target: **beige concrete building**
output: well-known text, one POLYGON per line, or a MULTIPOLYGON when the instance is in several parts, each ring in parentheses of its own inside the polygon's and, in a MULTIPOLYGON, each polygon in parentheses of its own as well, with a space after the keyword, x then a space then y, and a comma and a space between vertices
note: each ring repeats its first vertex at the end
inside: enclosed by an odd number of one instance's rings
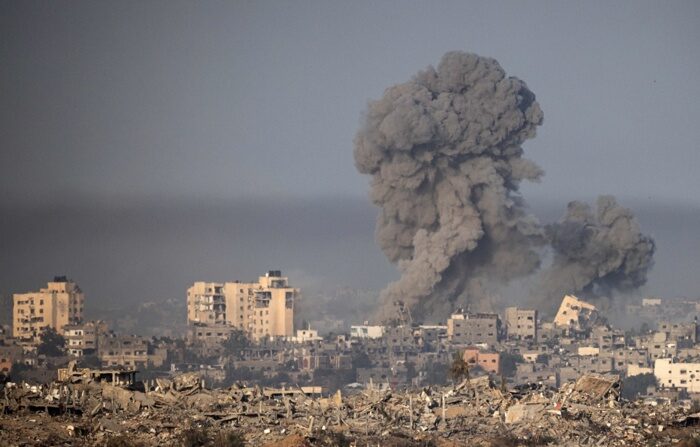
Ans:
POLYGON ((562 301, 553 322, 555 326, 564 326, 576 328, 580 328, 581 320, 589 320, 594 319, 597 310, 595 306, 579 299, 572 295, 566 295, 562 301))
POLYGON ((22 293, 13 295, 13 337, 26 340, 38 338, 43 329, 49 327, 63 335, 65 325, 80 323, 83 317, 84 307, 84 295, 75 282, 68 280, 64 277, 56 277, 53 282, 49 282, 46 288, 42 288, 37 292, 22 293))
POLYGON ((78 324, 68 325, 64 326, 64 337, 66 341, 66 347, 70 355, 76 357, 81 357, 85 355, 95 354, 97 351, 99 337, 107 334, 108 330, 108 326, 106 322, 102 321, 91 321, 78 324))
POLYGON ((289 337, 293 335, 293 317, 294 303, 299 294, 299 289, 290 287, 288 278, 282 276, 280 271, 270 271, 253 283, 234 282, 218 283, 196 282, 187 290, 188 325, 226 325, 243 330, 254 339, 269 337, 289 337))
POLYGON ((531 310, 519 309, 516 307, 507 307, 505 310, 505 323, 507 335, 509 339, 533 340, 533 341, 537 340, 537 310, 531 310))
POLYGON ((451 315, 447 322, 447 337, 451 344, 475 344, 484 343, 493 346, 499 341, 500 320, 498 314, 482 313, 475 314, 459 312, 451 315))
POLYGON ((167 351, 160 349, 153 349, 146 337, 131 335, 123 335, 109 334, 98 338, 98 356, 104 368, 114 367, 145 368, 149 366, 159 367, 163 365, 167 356, 167 351))

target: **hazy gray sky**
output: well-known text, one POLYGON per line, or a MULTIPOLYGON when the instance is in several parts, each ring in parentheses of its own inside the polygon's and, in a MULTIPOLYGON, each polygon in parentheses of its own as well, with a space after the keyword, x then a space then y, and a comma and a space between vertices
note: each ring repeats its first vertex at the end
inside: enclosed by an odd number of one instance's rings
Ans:
POLYGON ((547 171, 542 184, 524 187, 527 196, 571 199, 607 193, 656 201, 674 198, 700 203, 697 197, 700 130, 700 2, 566 2, 440 1, 295 2, 55 1, 2 1, 0 5, 0 184, 3 202, 90 196, 237 198, 253 196, 366 196, 368 179, 357 174, 352 161, 352 141, 368 100, 380 97, 386 87, 405 80, 450 50, 465 50, 496 58, 508 73, 523 79, 536 94, 546 118, 537 138, 526 143, 526 154, 547 171))
POLYGON ((367 199, 369 179, 357 173, 353 161, 353 140, 368 100, 380 98, 385 88, 404 81, 451 50, 469 51, 497 59, 508 74, 526 81, 545 113, 536 138, 525 143, 526 155, 547 171, 541 184, 523 186, 524 194, 542 218, 554 219, 562 215, 566 201, 610 192, 637 211, 643 228, 658 239, 657 263, 643 292, 697 297, 700 206, 700 150, 700 1, 641 2, 406 1, 227 1, 0 1, 0 295, 37 289, 54 275, 68 274, 84 288, 94 309, 149 299, 182 297, 192 280, 249 280, 269 268, 282 268, 302 287, 319 282, 379 289, 397 274, 372 239, 376 211, 367 199))

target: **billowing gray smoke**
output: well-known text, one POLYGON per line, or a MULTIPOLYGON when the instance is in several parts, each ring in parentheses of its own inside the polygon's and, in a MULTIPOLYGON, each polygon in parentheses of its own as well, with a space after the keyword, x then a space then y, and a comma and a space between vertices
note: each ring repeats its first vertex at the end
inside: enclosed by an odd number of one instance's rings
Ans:
POLYGON ((388 88, 380 100, 370 102, 362 126, 355 139, 354 155, 358 171, 372 176, 371 198, 381 209, 377 224, 377 239, 387 258, 398 264, 402 277, 382 291, 383 311, 379 318, 395 316, 393 304, 401 301, 422 319, 440 319, 457 307, 469 307, 475 311, 489 306, 489 284, 505 284, 515 278, 532 274, 540 267, 540 246, 551 240, 555 254, 553 264, 544 274, 547 293, 555 293, 633 288, 644 283, 654 249, 653 241, 641 234, 630 212, 617 206, 612 198, 600 199, 598 216, 594 217, 583 204, 571 204, 566 220, 545 229, 528 212, 518 190, 521 180, 538 180, 543 173, 537 165, 523 157, 522 143, 535 135, 536 127, 542 123, 543 115, 534 95, 520 79, 508 77, 496 60, 462 52, 451 52, 444 55, 436 70, 430 66, 408 82, 388 88))
POLYGON ((371 198, 382 209, 377 224, 377 239, 390 261, 398 263, 402 276, 382 292, 385 314, 389 316, 393 302, 402 301, 425 317, 442 316, 458 305, 469 304, 478 307, 483 296, 482 284, 495 278, 502 281, 531 273, 539 266, 539 256, 532 247, 542 240, 543 232, 535 219, 527 214, 522 200, 517 192, 521 180, 537 180, 543 173, 533 162, 522 158, 521 143, 535 135, 535 128, 542 123, 543 115, 534 95, 521 80, 507 76, 496 60, 460 52, 450 52, 445 55, 436 69, 430 67, 408 82, 388 88, 381 99, 369 104, 365 122, 355 139, 355 161, 359 172, 372 175, 371 198))
POLYGON ((641 233, 639 226, 631 211, 617 204, 616 200, 610 196, 602 196, 598 198, 596 215, 587 204, 576 201, 569 203, 566 215, 560 222, 548 226, 547 231, 551 241, 554 257, 551 267, 543 272, 540 292, 545 300, 559 299, 563 293, 579 293, 588 298, 599 297, 610 297, 613 293, 634 290, 645 283, 647 272, 652 265, 655 246, 653 239, 641 233))

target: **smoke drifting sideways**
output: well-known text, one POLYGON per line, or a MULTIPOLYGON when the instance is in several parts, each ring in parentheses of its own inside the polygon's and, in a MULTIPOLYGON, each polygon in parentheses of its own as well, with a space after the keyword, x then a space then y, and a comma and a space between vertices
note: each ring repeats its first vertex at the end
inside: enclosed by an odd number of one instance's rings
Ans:
POLYGON ((630 210, 619 205, 612 196, 600 196, 597 202, 597 211, 595 215, 589 205, 575 201, 568 204, 567 212, 561 221, 547 226, 547 231, 554 255, 553 261, 550 267, 542 272, 538 289, 546 303, 559 299, 564 293, 576 292, 587 298, 605 297, 609 298, 618 293, 633 291, 646 283, 647 273, 653 265, 653 257, 655 250, 655 243, 652 238, 641 233, 639 225, 630 210))
POLYGON ((489 290, 492 284, 506 284, 513 279, 530 276, 540 269, 542 248, 552 240, 555 263, 546 270, 546 288, 550 291, 576 292, 581 290, 630 288, 644 283, 653 252, 653 240, 640 235, 630 212, 618 207, 611 198, 601 199, 598 219, 591 217, 584 205, 573 204, 565 221, 545 228, 527 210, 527 205, 518 190, 522 180, 538 181, 544 173, 535 163, 523 157, 522 143, 534 136, 544 117, 534 94, 522 80, 507 76, 496 60, 462 52, 449 52, 444 55, 436 69, 430 66, 407 82, 388 88, 381 99, 370 102, 354 142, 355 165, 360 173, 371 175, 371 199, 380 209, 376 230, 377 241, 388 259, 398 265, 402 276, 383 290, 380 298, 382 306, 377 319, 388 319, 396 316, 395 304, 401 302, 423 321, 442 319, 457 307, 467 307, 471 310, 490 310, 492 306, 489 290), (584 222, 577 241, 567 239, 569 229, 584 222))
POLYGON ((535 135, 535 128, 543 122, 543 115, 534 95, 521 80, 507 76, 496 60, 462 52, 450 52, 444 56, 436 69, 429 67, 408 82, 388 88, 380 100, 370 102, 363 126, 356 136, 354 153, 357 170, 372 175, 370 199, 381 208, 377 224, 377 239, 386 256, 400 267, 401 277, 382 292, 383 317, 391 316, 393 303, 400 301, 425 317, 445 315, 454 307, 469 304, 477 307, 483 297, 482 284, 494 279, 505 280, 532 273, 540 265, 540 257, 534 247, 543 242, 545 234, 535 218, 527 214, 523 200, 517 192, 522 180, 538 180, 543 173, 537 165, 523 157, 522 143, 535 135))

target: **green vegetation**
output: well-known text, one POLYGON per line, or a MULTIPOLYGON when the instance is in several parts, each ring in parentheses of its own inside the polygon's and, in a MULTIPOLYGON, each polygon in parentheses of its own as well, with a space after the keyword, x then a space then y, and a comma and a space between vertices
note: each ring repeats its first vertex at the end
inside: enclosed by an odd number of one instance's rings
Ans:
POLYGON ((630 400, 635 400, 641 395, 646 394, 647 387, 656 385, 656 379, 654 375, 650 373, 627 377, 623 380, 621 394, 623 398, 630 400))
POLYGON ((49 357, 58 357, 64 355, 65 338, 59 334, 52 328, 46 327, 40 336, 40 343, 37 348, 37 353, 40 355, 45 355, 49 357))

